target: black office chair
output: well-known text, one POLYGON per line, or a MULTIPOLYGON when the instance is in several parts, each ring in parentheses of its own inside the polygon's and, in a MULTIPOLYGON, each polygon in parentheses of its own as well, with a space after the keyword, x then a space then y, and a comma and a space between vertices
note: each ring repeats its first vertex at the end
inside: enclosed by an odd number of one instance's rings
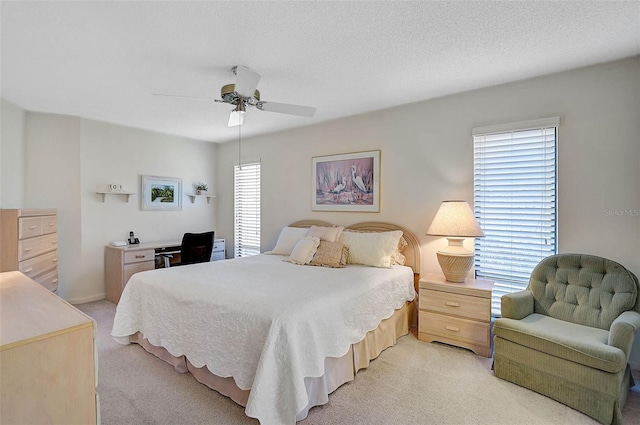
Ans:
MULTIPOLYGON (((172 266, 209 262, 212 254, 214 242, 214 231, 199 233, 184 233, 181 246, 181 259, 180 263, 173 263, 172 266)), ((167 254, 164 258, 166 267, 170 266, 169 261, 172 256, 167 254)))

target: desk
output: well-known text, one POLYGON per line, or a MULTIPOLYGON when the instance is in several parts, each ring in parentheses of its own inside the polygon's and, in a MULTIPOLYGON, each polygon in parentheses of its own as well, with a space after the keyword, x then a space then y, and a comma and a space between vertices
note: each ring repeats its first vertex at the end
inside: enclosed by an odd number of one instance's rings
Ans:
MULTIPOLYGON (((134 274, 139 272, 164 267, 164 262, 161 254, 174 254, 177 261, 181 247, 181 240, 170 240, 137 244, 118 247, 107 245, 105 251, 105 269, 106 299, 117 304, 129 278, 134 274)), ((225 258, 225 239, 215 239, 211 261, 221 260, 225 258)))

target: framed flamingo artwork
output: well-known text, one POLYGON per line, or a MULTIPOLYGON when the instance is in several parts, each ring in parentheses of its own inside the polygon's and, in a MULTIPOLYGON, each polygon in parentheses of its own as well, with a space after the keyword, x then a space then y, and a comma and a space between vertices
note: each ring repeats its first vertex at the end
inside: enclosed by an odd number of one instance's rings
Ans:
POLYGON ((379 212, 380 184, 380 150, 360 152, 317 157, 312 158, 312 171, 313 175, 312 192, 312 210, 319 211, 379 212))

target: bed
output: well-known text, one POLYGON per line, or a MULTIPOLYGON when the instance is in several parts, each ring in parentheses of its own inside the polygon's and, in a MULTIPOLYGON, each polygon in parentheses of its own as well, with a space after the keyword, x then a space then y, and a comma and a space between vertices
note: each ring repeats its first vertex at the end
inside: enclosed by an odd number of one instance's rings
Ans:
MULTIPOLYGON (((144 272, 133 275, 124 290, 116 311, 112 335, 121 344, 137 343, 149 352, 173 365, 178 372, 189 372, 199 381, 244 406, 246 415, 258 419, 261 424, 292 424, 306 417, 311 407, 327 403, 329 394, 346 382, 354 379, 356 373, 408 331, 415 318, 415 285, 419 277, 420 252, 416 238, 405 229, 388 223, 368 222, 345 227, 343 234, 352 238, 373 237, 402 232, 402 244, 397 244, 404 258, 404 265, 395 264, 390 267, 375 267, 351 263, 342 268, 314 267, 289 262, 295 255, 262 255, 144 272)), ((318 221, 300 221, 288 226, 302 231, 333 227, 329 223, 318 221)))

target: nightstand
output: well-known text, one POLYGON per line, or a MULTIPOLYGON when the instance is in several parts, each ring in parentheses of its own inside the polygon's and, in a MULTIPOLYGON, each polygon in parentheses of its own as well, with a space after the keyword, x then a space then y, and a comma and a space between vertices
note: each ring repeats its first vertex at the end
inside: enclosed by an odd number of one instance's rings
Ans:
POLYGON ((491 357, 491 296, 493 285, 492 281, 469 278, 463 283, 448 282, 442 274, 428 274, 419 280, 419 311, 418 334, 419 340, 427 342, 437 341, 469 349, 482 356, 491 357))

